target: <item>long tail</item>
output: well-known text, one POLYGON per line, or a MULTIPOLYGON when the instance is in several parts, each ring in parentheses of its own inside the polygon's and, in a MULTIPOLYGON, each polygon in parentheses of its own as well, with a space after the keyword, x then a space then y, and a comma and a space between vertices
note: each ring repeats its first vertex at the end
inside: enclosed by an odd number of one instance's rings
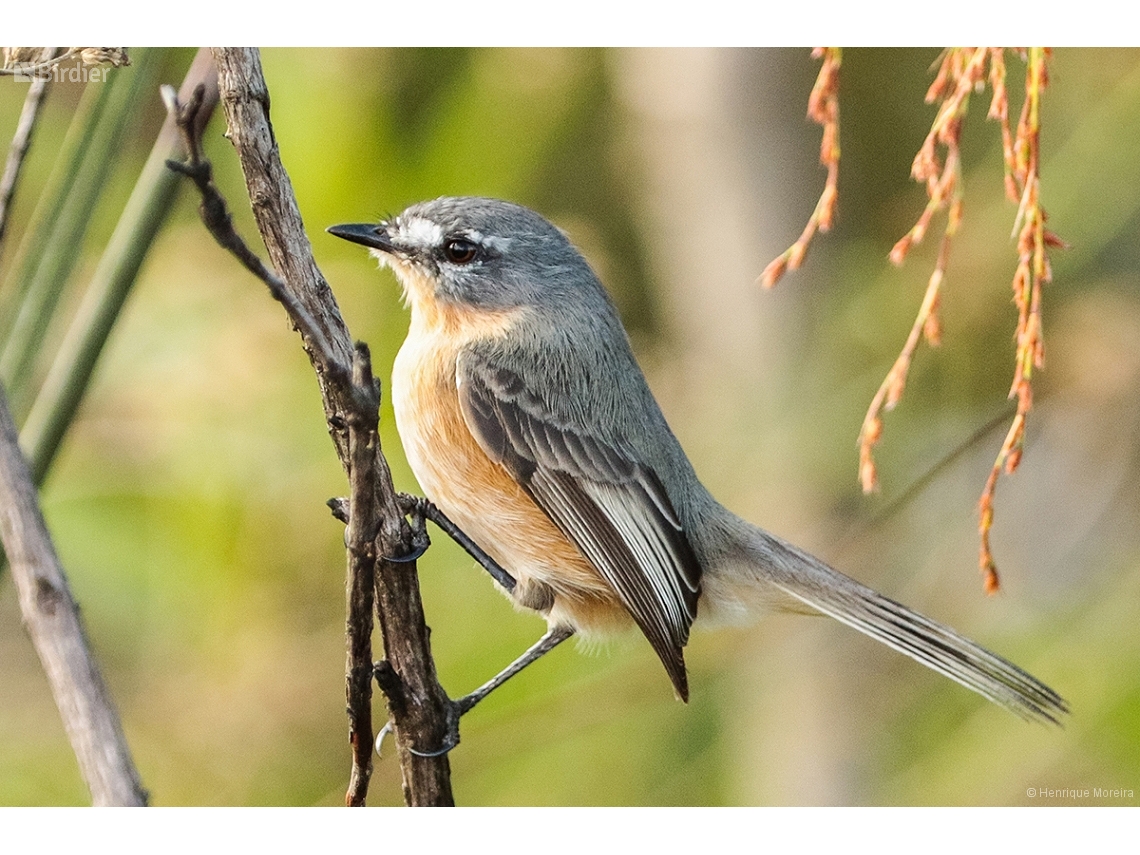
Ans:
POLYGON ((1058 724, 1069 711, 1067 702, 1054 690, 1020 668, 952 630, 884 596, 833 569, 807 553, 753 526, 745 548, 760 567, 764 580, 799 601, 854 628, 925 665, 1028 720, 1038 720, 1058 724))

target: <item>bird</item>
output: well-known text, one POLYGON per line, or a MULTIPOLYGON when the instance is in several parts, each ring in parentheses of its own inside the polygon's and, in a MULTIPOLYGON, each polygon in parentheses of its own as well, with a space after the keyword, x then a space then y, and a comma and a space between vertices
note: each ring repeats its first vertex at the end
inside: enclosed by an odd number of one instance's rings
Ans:
POLYGON ((956 632, 841 573, 806 551, 731 512, 703 486, 650 390, 610 295, 562 230, 528 207, 494 198, 448 196, 415 204, 380 223, 336 225, 330 234, 364 246, 396 275, 411 313, 409 330, 394 362, 390 388, 398 431, 408 462, 426 497, 510 575, 509 596, 518 608, 541 613, 549 628, 539 642, 460 705, 461 713, 514 674, 572 635, 595 639, 637 626, 659 658, 678 698, 689 700, 684 652, 694 623, 740 622, 777 608, 825 614, 920 662, 1025 719, 1060 724, 1069 707, 1059 694, 1029 673, 956 632))

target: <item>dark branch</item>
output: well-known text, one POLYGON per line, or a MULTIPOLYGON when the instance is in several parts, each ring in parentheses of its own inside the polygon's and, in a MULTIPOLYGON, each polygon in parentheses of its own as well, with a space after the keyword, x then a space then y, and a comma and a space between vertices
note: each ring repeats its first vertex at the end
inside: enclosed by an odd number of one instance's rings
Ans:
POLYGON ((347 522, 346 543, 348 553, 346 641, 347 651, 346 674, 346 693, 350 743, 352 747, 352 766, 346 800, 347 806, 361 806, 365 804, 372 767, 373 732, 371 711, 373 663, 371 641, 373 625, 377 522, 379 511, 376 494, 376 468, 373 464, 379 444, 377 433, 379 401, 379 391, 372 374, 370 356, 367 345, 359 343, 355 347, 352 377, 353 386, 358 390, 360 407, 349 419, 350 481, 349 518, 347 522))
POLYGON ((188 163, 168 165, 193 180, 201 195, 200 213, 210 233, 268 286, 301 333, 321 385, 329 428, 350 481, 350 498, 328 501, 334 516, 348 526, 346 694, 354 760, 346 802, 363 805, 371 767, 370 677, 374 676, 387 697, 409 804, 452 804, 447 751, 457 743, 459 708, 438 685, 414 565, 429 544, 424 519, 430 519, 461 546, 509 592, 517 582, 428 500, 397 495, 376 434, 380 388, 372 374, 366 346, 349 349, 347 331, 330 290, 317 269, 268 122, 268 97, 255 51, 228 49, 214 51, 232 140, 241 159, 258 226, 279 275, 259 259, 236 233, 226 202, 213 183, 211 164, 201 154, 201 122, 196 120, 198 94, 182 104, 169 90, 163 94, 184 135, 188 163), (374 574, 375 604, 388 658, 373 665, 370 645, 372 600, 366 590, 374 574), (349 352, 354 353, 352 373, 345 368, 349 352))
MULTIPOLYGON (((348 371, 354 349, 333 295, 316 266, 288 178, 281 163, 269 119, 269 99, 257 52, 250 49, 215 49, 214 54, 231 139, 239 155, 255 218, 277 275, 262 276, 260 260, 253 264, 237 250, 244 264, 265 281, 299 330, 317 375, 330 432, 351 483, 349 506, 349 640, 348 692, 356 693, 350 718, 354 748, 354 766, 347 801, 361 804, 367 784, 368 761, 361 754, 372 728, 359 705, 361 687, 360 660, 370 651, 361 637, 367 622, 358 619, 367 599, 363 592, 370 555, 380 557, 375 563, 375 603, 388 660, 380 666, 394 726, 406 801, 410 804, 453 804, 448 758, 417 756, 412 745, 441 745, 455 729, 455 710, 436 678, 414 563, 394 563, 382 557, 410 555, 414 550, 413 533, 398 506, 389 470, 375 434, 379 389, 362 358, 348 371), (367 546, 362 539, 375 536, 367 546)), ((200 137, 187 147, 198 159, 186 171, 204 195, 203 215, 216 238, 234 252, 233 227, 200 157, 200 137)), ((344 508, 339 502, 332 507, 343 516, 344 508)))

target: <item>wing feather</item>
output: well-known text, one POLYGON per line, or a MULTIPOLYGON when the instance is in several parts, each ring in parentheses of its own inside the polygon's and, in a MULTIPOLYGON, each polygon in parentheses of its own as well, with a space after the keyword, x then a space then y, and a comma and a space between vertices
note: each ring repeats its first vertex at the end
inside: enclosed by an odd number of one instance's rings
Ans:
POLYGON ((603 439, 580 422, 575 424, 565 413, 557 413, 515 373, 471 351, 460 357, 457 380, 462 411, 470 430, 487 454, 502 465, 608 582, 661 659, 679 695, 687 699, 688 690, 682 651, 688 640, 700 592, 701 570, 676 512, 659 478, 619 441, 603 439))

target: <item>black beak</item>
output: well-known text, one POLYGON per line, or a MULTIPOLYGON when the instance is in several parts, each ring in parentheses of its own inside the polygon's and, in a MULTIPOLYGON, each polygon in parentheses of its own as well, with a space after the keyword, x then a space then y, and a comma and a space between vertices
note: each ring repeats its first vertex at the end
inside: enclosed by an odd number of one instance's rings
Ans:
POLYGON ((328 233, 346 240, 388 253, 393 253, 396 249, 390 239, 386 229, 383 225, 369 224, 344 224, 332 226, 327 228, 328 233))

